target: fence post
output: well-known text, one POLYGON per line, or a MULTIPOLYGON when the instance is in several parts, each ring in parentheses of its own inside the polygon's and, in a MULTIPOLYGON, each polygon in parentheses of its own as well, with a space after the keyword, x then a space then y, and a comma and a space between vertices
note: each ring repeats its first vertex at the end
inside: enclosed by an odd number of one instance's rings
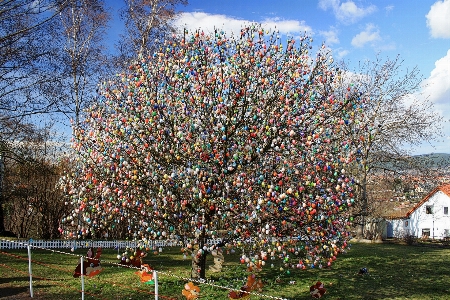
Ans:
POLYGON ((30 297, 33 298, 33 294, 32 277, 32 272, 31 255, 31 247, 29 244, 27 245, 28 251, 29 269, 29 278, 30 293, 30 297))
POLYGON ((153 278, 155 286, 155 300, 158 300, 158 278, 157 271, 155 270, 153 270, 153 278))
POLYGON ((84 258, 85 257, 81 256, 81 286, 82 300, 84 300, 84 270, 83 272, 84 268, 84 258))

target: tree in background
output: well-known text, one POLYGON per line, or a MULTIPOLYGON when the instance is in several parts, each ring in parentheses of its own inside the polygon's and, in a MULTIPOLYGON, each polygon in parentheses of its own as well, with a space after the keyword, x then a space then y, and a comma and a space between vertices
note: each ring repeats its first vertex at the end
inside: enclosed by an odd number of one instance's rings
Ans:
MULTIPOLYGON (((19 123, 23 118, 44 114, 48 117, 55 117, 55 113, 62 113, 77 122, 81 109, 89 104, 95 93, 95 87, 100 77, 104 78, 105 69, 114 65, 123 67, 123 62, 117 62, 120 58, 115 56, 113 61, 106 58, 112 51, 105 48, 103 43, 110 16, 107 12, 104 1, 99 0, 46 0, 42 1, 4 1, 0 3, 0 51, 2 55, 0 59, 0 121, 16 117, 19 123)), ((182 0, 162 1, 125 1, 126 8, 121 12, 127 33, 122 36, 123 43, 120 52, 129 57, 139 53, 146 55, 149 48, 157 43, 157 37, 173 31, 169 24, 175 13, 175 6, 186 2, 182 0), (131 48, 123 47, 128 44, 131 48)))
POLYGON ((40 130, 30 126, 22 129, 22 136, 16 131, 14 135, 15 139, 11 141, 9 147, 14 155, 5 156, 4 163, 5 171, 2 207, 4 211, 4 225, 8 231, 14 232, 18 237, 32 237, 55 238, 60 237, 59 227, 60 221, 66 214, 67 209, 64 204, 61 190, 56 186, 60 177, 62 169, 69 166, 58 161, 61 156, 60 143, 48 140, 51 135, 49 130, 40 130))
POLYGON ((119 42, 117 46, 119 53, 119 57, 116 62, 122 66, 127 65, 134 59, 139 58, 144 58, 158 49, 161 43, 165 38, 169 34, 175 33, 175 29, 171 26, 170 22, 176 15, 175 9, 177 5, 186 5, 188 0, 124 0, 125 4, 125 8, 121 12, 121 17, 124 22, 126 30, 119 42))
POLYGON ((402 71, 402 62, 398 57, 393 60, 388 59, 384 60, 378 59, 374 62, 370 61, 361 66, 358 72, 342 72, 342 82, 352 82, 357 90, 363 93, 361 97, 364 104, 364 112, 355 117, 355 122, 346 123, 344 130, 349 137, 360 146, 355 154, 356 159, 352 174, 358 181, 358 208, 354 210, 355 222, 358 226, 358 236, 363 238, 366 220, 376 208, 378 201, 370 196, 374 194, 374 190, 370 191, 370 186, 375 186, 377 181, 383 181, 387 178, 396 179, 400 173, 404 175, 415 168, 416 172, 410 173, 411 177, 416 175, 418 170, 424 173, 426 169, 426 164, 418 164, 405 149, 407 147, 416 146, 424 142, 430 142, 436 139, 441 131, 442 117, 434 113, 432 103, 423 100, 418 94, 422 80, 417 69, 402 71))
POLYGON ((27 134, 36 131, 30 120, 33 116, 43 113, 50 113, 54 111, 54 103, 40 97, 43 85, 53 80, 53 73, 48 67, 53 49, 50 36, 58 9, 59 1, 0 1, 0 8, 0 132, 0 233, 5 231, 4 222, 3 205, 5 201, 5 173, 8 169, 7 162, 11 160, 23 163, 25 159, 22 155, 21 148, 17 147, 17 143, 23 141, 27 134))
POLYGON ((39 164, 35 166, 35 171, 42 171, 36 174, 36 184, 32 201, 31 202, 32 207, 38 211, 39 222, 36 231, 38 237, 45 239, 54 239, 61 238, 61 220, 71 212, 65 204, 63 191, 58 188, 58 182, 63 173, 70 169, 70 161, 65 157, 58 155, 58 159, 55 161, 43 161, 39 164))
POLYGON ((305 36, 296 41, 290 39, 283 45, 276 32, 266 32, 260 26, 252 25, 243 29, 238 37, 228 36, 218 29, 212 36, 197 30, 169 40, 148 59, 136 62, 117 79, 106 82, 101 86, 99 100, 85 113, 85 122, 74 128, 73 146, 76 151, 77 169, 63 178, 73 213, 65 220, 64 231, 66 236, 82 238, 103 231, 113 232, 118 225, 127 227, 127 236, 146 239, 181 239, 188 249, 194 249, 192 277, 204 279, 206 255, 210 249, 205 244, 208 238, 220 237, 226 240, 229 247, 242 247, 243 251, 259 255, 260 259, 282 257, 285 264, 301 268, 329 266, 341 250, 346 248, 348 219, 345 212, 354 201, 353 180, 346 174, 345 167, 352 162, 357 144, 347 138, 343 128, 362 112, 359 91, 350 86, 342 87, 325 47, 319 49, 316 57, 310 57, 310 38, 305 36), (84 224, 80 231, 74 226, 79 220, 84 224))
POLYGON ((108 62, 104 40, 110 16, 107 12, 104 2, 100 0, 67 0, 61 5, 57 29, 52 33, 55 42, 61 50, 55 53, 53 64, 56 71, 55 82, 47 86, 46 95, 49 99, 57 99, 58 110, 78 124, 82 109, 89 106, 94 97, 97 84, 107 68, 108 62))
POLYGON ((0 122, 14 118, 18 124, 25 117, 43 112, 47 113, 51 111, 52 103, 45 102, 39 95, 42 85, 53 79, 53 75, 47 66, 50 62, 52 47, 50 34, 52 30, 55 18, 58 13, 58 1, 0 1, 0 50, 1 54, 0 59, 0 122))
MULTIPOLYGON (((60 131, 72 118, 75 123, 79 122, 80 111, 85 107, 89 106, 94 97, 99 78, 105 78, 106 68, 112 68, 113 63, 106 59, 109 50, 102 45, 109 19, 104 2, 100 0, 44 0, 40 1, 0 1, 0 96, 0 204, 5 203, 3 182, 10 168, 11 159, 25 163, 17 143, 23 142, 23 133, 29 129, 33 131, 48 130, 49 124, 58 124, 60 131)), ((139 12, 139 21, 144 20, 145 15, 140 8, 133 9, 133 4, 143 8, 151 6, 156 8, 151 10, 151 26, 158 27, 159 32, 163 32, 165 28, 164 24, 170 20, 169 16, 173 16, 171 1, 150 3, 141 1, 129 3, 129 9, 139 12)), ((0 232, 4 231, 2 204, 0 205, 0 232)), ((35 164, 34 159, 30 163, 35 164)))
POLYGON ((29 153, 24 146, 33 135, 35 137, 39 135, 38 131, 34 126, 30 124, 16 123, 14 119, 10 120, 5 119, 2 123, 3 126, 0 127, 0 160, 1 158, 0 167, 0 233, 5 233, 5 206, 8 201, 8 192, 10 188, 8 185, 8 181, 5 177, 9 176, 9 173, 11 165, 22 164, 26 163, 30 158, 29 153))

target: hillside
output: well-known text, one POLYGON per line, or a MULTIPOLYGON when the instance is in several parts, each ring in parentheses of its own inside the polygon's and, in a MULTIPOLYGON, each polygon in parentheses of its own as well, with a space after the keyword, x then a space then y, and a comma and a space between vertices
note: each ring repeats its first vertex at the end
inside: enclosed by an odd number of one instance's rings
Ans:
POLYGON ((436 168, 448 167, 450 164, 450 154, 446 153, 430 153, 432 154, 417 155, 412 157, 413 161, 418 164, 424 166, 435 169, 436 168))

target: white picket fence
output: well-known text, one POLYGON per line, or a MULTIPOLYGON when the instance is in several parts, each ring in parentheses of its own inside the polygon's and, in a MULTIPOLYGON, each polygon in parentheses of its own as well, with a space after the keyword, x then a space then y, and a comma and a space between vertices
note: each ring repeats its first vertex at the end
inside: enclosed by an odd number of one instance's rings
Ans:
MULTIPOLYGON (((34 290, 33 281, 34 283, 33 271, 34 267, 32 265, 36 263, 36 256, 33 261, 31 258, 33 248, 40 248, 64 255, 71 256, 76 256, 80 262, 80 266, 81 274, 80 278, 81 282, 81 287, 80 291, 82 300, 84 300, 86 291, 85 286, 85 276, 83 273, 85 260, 83 256, 66 251, 52 250, 53 249, 60 249, 76 247, 79 248, 97 247, 106 248, 125 248, 129 247, 133 248, 137 246, 138 241, 123 241, 118 240, 106 241, 66 240, 6 240, 0 239, 0 250, 5 249, 27 249, 28 255, 28 264, 29 286, 30 298, 34 298, 34 290)), ((194 281, 191 279, 180 277, 168 272, 153 270, 154 296, 149 296, 157 300, 159 300, 159 285, 158 280, 159 274, 174 276, 183 281, 194 281)), ((160 248, 170 246, 180 246, 179 242, 171 240, 159 240, 149 242, 154 246, 160 248)), ((218 285, 213 282, 198 281, 196 284, 210 285, 214 289, 223 289, 230 291, 235 289, 231 287, 218 285)), ((274 300, 286 300, 288 299, 252 292, 248 294, 257 296, 261 298, 266 298, 274 300)), ((221 239, 209 239, 207 244, 212 245, 216 245, 222 241, 221 239)), ((108 264, 117 265, 119 263, 102 262, 103 267, 108 264)), ((1 252, 3 254, 7 254, 5 250, 5 253, 1 252)), ((148 288, 144 291, 147 292, 148 288)))
MULTIPOLYGON (((0 249, 26 249, 28 244, 33 247, 46 249, 83 248, 110 248, 117 249, 134 248, 138 245, 139 241, 111 240, 112 241, 104 240, 94 240, 90 241, 86 240, 31 240, 0 240, 0 249)), ((148 242, 148 247, 159 248, 175 246, 181 246, 180 242, 172 240, 156 240, 148 242)), ((207 242, 208 245, 214 245, 220 242, 220 239, 209 239, 207 242)))

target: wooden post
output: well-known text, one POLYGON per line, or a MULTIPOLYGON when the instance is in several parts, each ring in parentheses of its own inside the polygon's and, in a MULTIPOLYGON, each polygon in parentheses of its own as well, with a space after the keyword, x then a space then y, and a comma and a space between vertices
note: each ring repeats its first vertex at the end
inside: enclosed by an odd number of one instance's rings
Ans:
POLYGON ((81 256, 81 286, 82 300, 84 300, 84 271, 83 272, 84 268, 84 258, 85 257, 81 256))
POLYGON ((155 286, 155 300, 158 300, 158 276, 156 270, 153 270, 153 279, 155 286))
POLYGON ((33 294, 32 277, 32 272, 31 255, 31 247, 29 244, 27 245, 28 251, 29 269, 29 279, 30 293, 30 297, 33 298, 33 294))

